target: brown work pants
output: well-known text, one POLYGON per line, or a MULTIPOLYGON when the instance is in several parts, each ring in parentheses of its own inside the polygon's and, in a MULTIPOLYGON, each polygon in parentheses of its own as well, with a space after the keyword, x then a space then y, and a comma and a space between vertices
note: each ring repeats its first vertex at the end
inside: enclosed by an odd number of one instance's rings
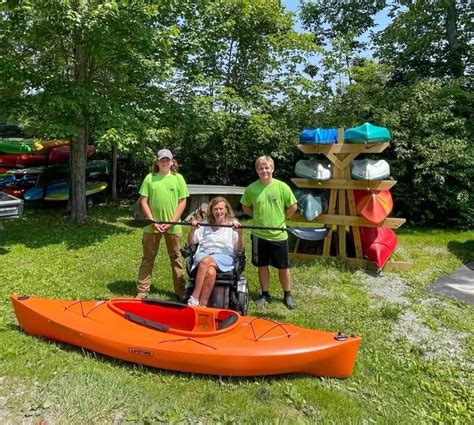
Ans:
POLYGON ((144 233, 142 242, 143 248, 143 255, 138 274, 137 289, 139 294, 148 294, 150 289, 152 273, 155 261, 159 248, 161 238, 164 237, 170 262, 175 293, 182 298, 185 294, 184 270, 181 261, 180 244, 181 234, 157 233, 144 233))

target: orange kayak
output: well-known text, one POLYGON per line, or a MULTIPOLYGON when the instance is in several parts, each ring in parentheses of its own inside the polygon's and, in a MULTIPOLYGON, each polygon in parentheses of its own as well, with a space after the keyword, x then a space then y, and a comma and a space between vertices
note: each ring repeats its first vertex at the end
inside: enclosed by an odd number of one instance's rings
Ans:
POLYGON ((354 190, 355 201, 357 213, 371 222, 377 224, 383 222, 391 212, 393 208, 393 199, 391 193, 387 190, 384 189, 380 190, 367 191, 359 190, 354 190))
POLYGON ((190 307, 182 304, 152 299, 141 300, 124 298, 113 299, 106 301, 77 301, 55 300, 14 295, 11 299, 19 323, 26 333, 86 348, 118 359, 164 369, 205 374, 232 376, 255 376, 300 373, 328 377, 348 378, 352 373, 361 338, 328 332, 316 331, 267 319, 240 315, 234 311, 200 307, 190 307))

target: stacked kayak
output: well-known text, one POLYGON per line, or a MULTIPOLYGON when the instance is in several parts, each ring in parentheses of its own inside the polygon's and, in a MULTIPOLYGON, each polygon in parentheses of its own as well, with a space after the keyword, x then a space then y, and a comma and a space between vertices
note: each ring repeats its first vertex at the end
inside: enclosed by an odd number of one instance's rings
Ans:
POLYGON ((382 189, 384 190, 354 190, 354 195, 357 213, 371 222, 378 224, 383 222, 391 212, 393 208, 393 199, 391 194, 388 190, 382 189))
POLYGON ((0 153, 7 154, 13 154, 32 153, 34 152, 33 145, 33 141, 30 139, 14 138, 9 139, 0 139, 0 153))
POLYGON ((20 153, 18 154, 0 154, 0 167, 18 168, 22 168, 34 166, 38 166, 45 165, 47 161, 47 156, 40 154, 25 154, 20 153))
MULTIPOLYGON (((44 197, 44 201, 69 201, 69 188, 68 184, 64 184, 61 186, 58 184, 55 188, 51 188, 44 197)), ((109 185, 105 182, 86 182, 86 197, 103 192, 109 185)))
POLYGON ((366 158, 361 160, 353 160, 351 163, 351 175, 353 179, 358 180, 382 180, 388 178, 390 175, 390 167, 387 161, 383 160, 375 160, 366 158))
POLYGON ((388 228, 364 227, 359 227, 363 254, 372 262, 376 265, 379 270, 383 268, 396 248, 397 244, 397 238, 392 229, 388 228))
MULTIPOLYGON (((48 161, 51 165, 59 162, 63 162, 68 160, 70 155, 70 146, 68 145, 59 146, 53 147, 49 150, 48 161)), ((91 157, 96 152, 96 148, 92 145, 87 145, 86 151, 87 157, 91 157)))
MULTIPOLYGON (((37 201, 43 199, 49 201, 67 201, 69 198, 69 183, 66 181, 60 181, 52 184, 36 186, 29 189, 23 195, 24 199, 28 201, 37 201)), ((106 182, 86 182, 86 197, 104 191, 108 185, 106 182)))
POLYGON ((298 161, 295 166, 295 174, 299 177, 308 179, 323 180, 328 180, 332 178, 332 169, 330 161, 326 160, 320 160, 315 157, 308 159, 303 159, 298 161))
POLYGON ((298 189, 294 191, 294 193, 297 200, 297 204, 298 210, 303 216, 307 221, 312 221, 321 214, 327 211, 328 207, 328 200, 326 192, 319 192, 308 190, 304 190, 298 189))
POLYGON ((205 374, 232 376, 256 376, 301 373, 317 376, 345 378, 351 376, 361 341, 360 337, 348 337, 337 333, 317 331, 261 318, 240 315, 234 311, 190 306, 152 299, 112 299, 108 301, 71 301, 44 299, 25 296, 12 296, 11 300, 19 323, 25 333, 85 348, 122 360, 168 370, 205 374))
POLYGON ((302 144, 332 144, 337 143, 338 133, 336 128, 324 129, 326 128, 316 128, 314 129, 305 129, 299 134, 299 139, 302 144))
POLYGON ((344 134, 344 138, 347 143, 381 143, 390 141, 391 138, 390 131, 385 127, 376 126, 369 123, 365 123, 359 126, 347 129, 344 134))

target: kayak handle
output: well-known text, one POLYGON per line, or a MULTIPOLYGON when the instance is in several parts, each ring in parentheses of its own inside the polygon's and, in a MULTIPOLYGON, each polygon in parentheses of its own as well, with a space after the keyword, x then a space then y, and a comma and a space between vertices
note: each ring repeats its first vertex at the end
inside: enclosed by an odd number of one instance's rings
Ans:
POLYGON ((169 330, 169 326, 154 321, 148 320, 143 318, 127 312, 124 316, 127 319, 135 323, 142 325, 161 331, 161 332, 165 332, 169 330))

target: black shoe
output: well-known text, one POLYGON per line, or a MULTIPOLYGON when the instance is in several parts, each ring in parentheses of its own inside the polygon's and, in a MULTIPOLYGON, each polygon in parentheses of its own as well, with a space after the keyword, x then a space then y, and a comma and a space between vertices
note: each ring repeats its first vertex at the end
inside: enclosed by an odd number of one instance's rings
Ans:
POLYGON ((268 293, 268 295, 264 294, 261 294, 255 301, 255 305, 258 307, 262 307, 268 303, 270 301, 271 297, 268 293))
POLYGON ((292 294, 287 294, 289 295, 285 295, 284 298, 283 302, 285 306, 289 309, 295 309, 297 306, 296 302, 292 296, 290 295, 292 294))

